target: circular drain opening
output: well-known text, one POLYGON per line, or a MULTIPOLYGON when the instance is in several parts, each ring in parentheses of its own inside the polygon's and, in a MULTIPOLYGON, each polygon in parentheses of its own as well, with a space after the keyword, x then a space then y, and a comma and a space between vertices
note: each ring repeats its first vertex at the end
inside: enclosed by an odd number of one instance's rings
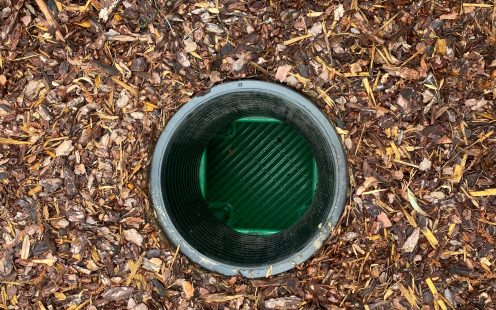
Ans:
POLYGON ((203 154, 200 166, 200 186, 208 207, 221 222, 240 233, 262 235, 278 233, 288 228, 302 218, 310 206, 317 188, 318 175, 316 162, 311 149, 304 137, 295 129, 286 123, 275 118, 261 117, 246 117, 238 119, 218 131, 210 141, 203 154))
MULTIPOLYGON (((240 274, 249 277, 260 277, 285 271, 309 258, 323 243, 342 213, 347 189, 347 174, 345 157, 338 137, 329 121, 308 99, 289 89, 272 83, 256 81, 237 81, 216 86, 206 95, 195 98, 180 109, 168 123, 157 144, 152 162, 151 177, 151 195, 159 221, 171 241, 179 246, 183 253, 204 267, 227 275, 240 274), (282 209, 280 218, 271 217, 257 209, 252 212, 244 208, 245 215, 236 216, 233 212, 236 206, 220 206, 215 203, 231 203, 225 196, 210 198, 219 194, 219 186, 226 185, 229 192, 241 195, 238 202, 245 203, 249 199, 257 199, 266 206, 280 195, 296 192, 286 177, 272 179, 269 171, 285 174, 278 169, 287 158, 279 154, 265 157, 276 160, 262 168, 256 164, 261 158, 261 150, 250 152, 250 146, 259 145, 263 149, 265 139, 270 140, 270 128, 255 137, 243 139, 241 147, 226 151, 256 154, 255 160, 249 160, 247 168, 251 171, 241 170, 236 173, 241 176, 252 175, 251 182, 260 183, 256 193, 247 193, 255 187, 249 185, 243 190, 234 188, 233 178, 224 178, 233 168, 220 173, 212 165, 218 164, 214 157, 225 153, 209 150, 222 130, 229 137, 229 126, 241 122, 254 123, 274 119, 282 122, 283 127, 300 135, 313 156, 318 172, 310 183, 315 182, 315 192, 306 209, 294 210, 282 216, 289 202, 284 199, 269 206, 282 209), (287 191, 270 193, 268 188, 277 189, 277 180, 287 191), (247 220, 253 213, 259 220, 247 220), (267 229, 267 223, 275 224, 274 229, 267 229)), ((295 181, 302 184, 308 181, 303 178, 295 181)), ((234 152, 226 160, 232 159, 234 152)), ((247 206, 257 207, 256 203, 247 206)), ((242 161, 242 157, 234 159, 242 161)))

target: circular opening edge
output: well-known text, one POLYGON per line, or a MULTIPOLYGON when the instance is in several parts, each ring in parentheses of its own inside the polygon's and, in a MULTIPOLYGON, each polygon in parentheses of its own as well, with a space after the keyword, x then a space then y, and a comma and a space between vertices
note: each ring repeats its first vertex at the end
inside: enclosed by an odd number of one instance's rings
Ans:
POLYGON ((291 89, 275 83, 253 80, 240 80, 225 83, 212 87, 208 93, 193 98, 179 109, 169 120, 156 145, 151 164, 150 181, 150 192, 153 205, 160 225, 170 241, 181 249, 179 250, 194 262, 207 269, 225 275, 241 275, 248 278, 258 278, 277 274, 291 269, 309 259, 322 245, 329 236, 342 214, 347 196, 348 182, 347 161, 340 139, 335 130, 327 118, 310 100, 291 89), (318 229, 314 236, 308 240, 302 248, 290 256, 275 262, 248 266, 235 264, 230 264, 216 260, 201 253, 184 239, 175 228, 173 223, 167 212, 162 193, 161 174, 164 158, 164 152, 175 131, 176 127, 199 105, 216 97, 242 91, 254 91, 279 96, 288 101, 299 103, 316 121, 324 131, 330 142, 335 166, 334 179, 334 185, 335 191, 330 211, 324 221, 318 225, 318 229))

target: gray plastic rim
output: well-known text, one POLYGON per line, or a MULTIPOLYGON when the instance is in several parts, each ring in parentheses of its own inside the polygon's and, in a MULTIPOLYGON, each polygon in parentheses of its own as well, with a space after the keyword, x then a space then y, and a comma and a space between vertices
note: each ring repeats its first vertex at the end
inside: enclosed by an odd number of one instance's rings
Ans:
POLYGON ((291 89, 281 85, 269 82, 253 80, 239 80, 216 85, 206 94, 195 97, 179 109, 168 122, 156 145, 152 160, 150 178, 150 190, 152 202, 160 225, 170 241, 180 247, 180 251, 194 262, 207 269, 228 276, 241 275, 247 278, 259 278, 277 274, 287 271, 308 260, 313 254, 319 250, 336 225, 343 211, 347 195, 348 183, 347 161, 338 135, 326 116, 308 99, 291 89), (313 118, 326 135, 332 148, 333 159, 335 164, 335 193, 330 212, 324 222, 319 224, 317 233, 306 244, 301 250, 296 252, 291 256, 274 263, 251 266, 228 264, 213 259, 201 253, 192 246, 179 234, 166 210, 162 194, 162 188, 161 175, 165 151, 175 131, 190 113, 199 105, 216 97, 230 93, 243 91, 257 91, 279 96, 301 107, 303 111, 313 118))

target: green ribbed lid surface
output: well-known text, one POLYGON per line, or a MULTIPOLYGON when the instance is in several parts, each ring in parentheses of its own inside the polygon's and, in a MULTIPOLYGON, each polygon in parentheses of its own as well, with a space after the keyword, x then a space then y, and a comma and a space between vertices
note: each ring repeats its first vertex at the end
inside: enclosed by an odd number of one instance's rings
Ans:
POLYGON ((237 120, 218 132, 210 142, 203 156, 200 171, 200 182, 202 191, 209 207, 216 216, 228 226, 240 232, 254 234, 271 234, 287 228, 297 221, 305 212, 311 204, 317 184, 317 168, 312 152, 304 138, 295 129, 280 121, 272 118, 258 117, 250 117, 237 120))

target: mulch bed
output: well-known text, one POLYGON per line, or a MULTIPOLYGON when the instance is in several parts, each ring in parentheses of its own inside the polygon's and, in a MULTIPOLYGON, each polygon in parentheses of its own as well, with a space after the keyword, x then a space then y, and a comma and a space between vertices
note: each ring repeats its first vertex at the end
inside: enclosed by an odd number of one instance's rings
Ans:
POLYGON ((216 1, 192 3, 185 1, 90 0, 86 1, 0 0, 0 309, 323 309, 345 308, 384 309, 494 309, 496 300, 496 9, 493 2, 464 3, 455 1, 286 1, 216 1), (337 127, 348 155, 350 180, 349 200, 340 223, 327 243, 314 257, 291 272, 256 280, 220 276, 194 265, 164 238, 155 219, 148 193, 149 166, 154 144, 167 121, 180 106, 218 82, 249 77, 283 83, 308 95, 337 127))

